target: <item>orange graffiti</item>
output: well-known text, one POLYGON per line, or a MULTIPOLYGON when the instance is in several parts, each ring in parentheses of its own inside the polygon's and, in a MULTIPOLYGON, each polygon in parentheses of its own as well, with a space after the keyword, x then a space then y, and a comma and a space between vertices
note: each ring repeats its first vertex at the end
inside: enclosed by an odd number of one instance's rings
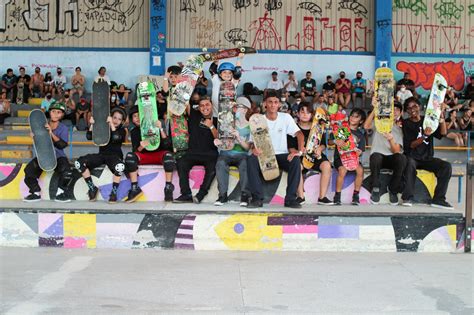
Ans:
POLYGON ((420 62, 411 62, 399 61, 396 67, 398 71, 410 73, 410 79, 414 81, 416 87, 422 86, 421 87, 426 90, 430 90, 436 73, 439 73, 445 77, 449 85, 454 87, 455 90, 460 91, 464 88, 465 75, 463 67, 464 61, 455 62, 451 61, 445 62, 434 62, 430 63, 420 62))

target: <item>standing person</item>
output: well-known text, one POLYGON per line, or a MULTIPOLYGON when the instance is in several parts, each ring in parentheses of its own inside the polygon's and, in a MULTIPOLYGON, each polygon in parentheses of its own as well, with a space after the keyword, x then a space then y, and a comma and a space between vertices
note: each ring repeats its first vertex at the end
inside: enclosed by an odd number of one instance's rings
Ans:
POLYGON ((41 70, 39 67, 35 67, 35 72, 32 77, 30 82, 30 86, 31 94, 35 97, 43 97, 44 87, 44 77, 42 73, 41 75, 41 70))
POLYGON ((82 72, 81 67, 76 67, 75 70, 75 74, 72 76, 71 81, 72 87, 73 87, 70 92, 71 98, 77 93, 79 98, 82 98, 82 96, 84 92, 85 78, 83 74, 82 76, 81 70, 82 72))
POLYGON ((188 105, 187 110, 189 116, 188 122, 189 138, 188 150, 185 155, 177 160, 177 165, 181 195, 172 202, 179 203, 200 203, 207 194, 211 184, 216 174, 215 168, 218 155, 217 148, 214 143, 214 139, 218 137, 217 127, 217 118, 213 117, 212 112, 213 106, 209 97, 203 96, 199 102, 198 110, 191 109, 188 105), (189 182, 189 173, 194 165, 203 165, 205 172, 204 178, 197 194, 193 198, 189 182))
POLYGON ((106 73, 107 69, 105 68, 107 67, 101 66, 98 71, 98 75, 95 77, 94 82, 106 82, 110 85, 109 86, 111 85, 111 81, 109 77, 106 73))
MULTIPOLYGON (((245 97, 242 96, 236 99, 236 104, 234 108, 235 118, 235 125, 234 134, 236 141, 233 150, 220 150, 216 165, 216 170, 219 196, 214 205, 221 206, 228 202, 227 194, 229 179, 229 168, 232 164, 238 167, 239 173, 241 192, 240 206, 247 206, 250 193, 248 189, 247 168, 247 159, 249 147, 250 129, 248 120, 246 118, 247 114, 251 109, 251 102, 245 97)), ((214 143, 219 144, 220 140, 216 139, 214 143)))
POLYGON ((444 107, 439 122, 439 126, 434 132, 429 128, 423 129, 423 123, 424 117, 420 115, 420 102, 414 97, 405 100, 405 110, 408 114, 408 118, 403 120, 403 131, 404 141, 403 145, 405 154, 407 157, 407 164, 404 175, 405 177, 405 185, 402 197, 402 206, 412 206, 413 200, 413 194, 415 189, 416 169, 423 169, 434 173, 437 179, 437 183, 431 203, 431 206, 446 209, 454 209, 446 200, 446 194, 451 176, 452 170, 450 163, 434 157, 434 137, 440 139, 447 135, 447 127, 444 117, 444 107))
MULTIPOLYGON (((57 165, 54 171, 58 176, 59 178, 58 188, 56 194, 55 201, 60 202, 71 202, 70 198, 67 196, 66 191, 69 183, 72 179, 72 172, 67 158, 64 152, 64 148, 68 147, 68 128, 60 122, 65 112, 65 104, 58 102, 51 105, 49 109, 50 115, 50 119, 46 126, 53 142, 56 157, 57 161, 57 165)), ((22 200, 26 202, 33 202, 41 200, 41 188, 38 182, 39 178, 43 172, 38 163, 37 157, 36 157, 30 161, 24 169, 25 175, 24 181, 29 189, 30 194, 22 200)), ((34 136, 31 132, 30 136, 33 138, 34 136)))
POLYGON ((129 175, 131 183, 131 188, 128 193, 128 198, 125 202, 133 202, 139 198, 142 194, 142 190, 138 185, 138 165, 143 165, 154 164, 163 165, 165 173, 164 201, 173 201, 173 196, 174 186, 172 183, 173 171, 175 167, 175 161, 173 155, 169 150, 171 149, 168 141, 165 141, 168 137, 162 126, 161 120, 157 120, 156 125, 160 131, 160 146, 155 151, 148 151, 145 147, 149 144, 147 140, 142 140, 141 136, 139 110, 138 106, 134 106, 130 109, 129 116, 130 122, 135 126, 130 133, 130 136, 132 144, 132 152, 127 153, 124 160, 126 171, 129 175))
POLYGON ((356 107, 356 98, 358 97, 362 98, 362 104, 361 108, 364 108, 366 101, 366 88, 367 84, 365 79, 363 77, 362 79, 363 73, 359 70, 356 74, 356 78, 354 78, 351 82, 353 90, 352 97, 353 107, 356 107))
POLYGON ((344 71, 340 71, 339 78, 336 82, 335 86, 337 94, 337 102, 346 110, 351 99, 351 82, 350 80, 346 78, 346 75, 344 71))
MULTIPOLYGON (((99 147, 99 152, 95 154, 88 154, 79 158, 75 163, 75 167, 82 175, 88 187, 88 196, 90 201, 95 201, 99 190, 92 181, 90 170, 99 166, 105 164, 113 174, 113 180, 111 193, 109 197, 109 203, 113 203, 117 202, 117 194, 121 177, 125 169, 125 166, 123 162, 123 153, 121 147, 126 138, 126 130, 123 126, 126 116, 124 111, 121 108, 117 107, 111 110, 110 115, 107 120, 111 131, 109 141, 107 145, 99 147)), ((93 116, 91 116, 90 123, 90 127, 86 134, 87 140, 92 140, 92 130, 95 122, 93 116)))
POLYGON ((313 97, 316 96, 317 92, 317 88, 316 81, 312 78, 312 74, 311 71, 307 71, 306 74, 305 78, 301 80, 300 84, 301 88, 301 96, 304 101, 307 96, 313 97))
POLYGON ((59 66, 56 70, 56 74, 53 79, 52 84, 52 93, 53 97, 57 96, 62 97, 63 95, 65 86, 67 82, 66 76, 62 74, 62 70, 59 66))
MULTIPOLYGON (((375 131, 370 154, 370 166, 372 182, 372 188, 370 200, 372 204, 378 204, 380 200, 380 172, 381 168, 390 169, 393 171, 390 182, 388 186, 389 200, 391 205, 397 205, 399 201, 397 194, 402 192, 402 177, 407 161, 406 157, 403 153, 403 133, 399 123, 402 116, 402 107, 399 102, 395 102, 394 107, 394 123, 391 132, 383 134, 375 131)), ((374 126, 373 122, 375 115, 375 111, 372 111, 365 122, 364 127, 367 131, 374 130, 374 126)))
POLYGON ((1 87, 6 90, 7 94, 7 98, 13 103, 16 103, 16 92, 17 80, 18 82, 17 76, 13 73, 13 69, 9 68, 6 72, 2 77, 1 83, 1 87))
POLYGON ((297 78, 296 78, 293 70, 290 70, 288 73, 288 77, 284 82, 283 88, 288 92, 290 96, 294 98, 297 95, 298 91, 298 87, 299 87, 297 78))
MULTIPOLYGON (((288 172, 288 179, 284 206, 294 208, 301 208, 300 203, 296 200, 297 196, 297 191, 301 175, 301 170, 299 157, 305 152, 303 134, 289 114, 279 112, 280 101, 276 91, 269 90, 264 101, 266 108, 265 117, 267 121, 270 136, 278 164, 280 168, 288 172), (288 152, 287 135, 296 137, 298 142, 298 152, 288 152)), ((252 155, 248 156, 247 166, 249 186, 249 190, 252 195, 252 199, 248 206, 250 208, 257 208, 263 206, 263 182, 258 157, 263 152, 252 144, 251 147, 252 155)), ((252 136, 249 142, 253 142, 252 136)))

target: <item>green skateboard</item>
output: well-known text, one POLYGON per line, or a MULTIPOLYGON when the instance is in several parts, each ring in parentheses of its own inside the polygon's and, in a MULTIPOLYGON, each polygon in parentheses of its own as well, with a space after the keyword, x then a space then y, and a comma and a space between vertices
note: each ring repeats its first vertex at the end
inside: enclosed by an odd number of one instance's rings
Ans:
POLYGON ((156 123, 158 119, 157 107, 156 102, 156 94, 154 84, 150 82, 141 82, 138 87, 138 106, 139 110, 140 122, 141 139, 148 142, 148 144, 145 148, 146 150, 151 151, 158 149, 160 142, 160 129, 156 127, 156 123))

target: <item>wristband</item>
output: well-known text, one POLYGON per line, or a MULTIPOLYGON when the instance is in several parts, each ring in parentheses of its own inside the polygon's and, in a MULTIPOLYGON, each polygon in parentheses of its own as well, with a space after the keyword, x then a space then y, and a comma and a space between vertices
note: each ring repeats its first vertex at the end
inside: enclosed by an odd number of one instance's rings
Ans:
POLYGON ((215 128, 214 125, 212 125, 208 128, 211 130, 213 130, 215 128))
POLYGON ((302 151, 298 151, 299 156, 302 156, 303 154, 303 152, 302 151))

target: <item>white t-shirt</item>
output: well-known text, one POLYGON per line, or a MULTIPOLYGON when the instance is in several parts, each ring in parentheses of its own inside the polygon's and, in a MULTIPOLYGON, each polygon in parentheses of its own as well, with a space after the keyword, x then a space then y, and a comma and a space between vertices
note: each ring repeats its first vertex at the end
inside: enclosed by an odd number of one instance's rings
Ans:
MULTIPOLYGON (((272 121, 265 117, 269 128, 269 132, 273 147, 276 155, 281 154, 288 154, 287 141, 287 135, 294 136, 300 130, 299 128, 293 119, 292 116, 286 113, 278 112, 277 120, 272 121)), ((250 137, 250 142, 253 142, 253 137, 250 137)))
POLYGON ((270 80, 267 85, 267 88, 270 89, 279 90, 283 88, 283 82, 280 80, 275 81, 271 80, 270 80))
POLYGON ((402 105, 404 104, 405 100, 413 96, 412 92, 410 90, 406 89, 404 92, 400 90, 398 91, 396 95, 402 105))
POLYGON ((299 85, 298 86, 298 81, 295 77, 295 82, 290 82, 290 80, 288 79, 284 81, 284 87, 287 84, 286 90, 289 92, 296 92, 299 85))
POLYGON ((103 77, 99 75, 97 75, 94 80, 94 81, 98 83, 98 82, 103 81, 107 82, 110 86, 111 83, 110 78, 106 75, 103 76, 103 77))
POLYGON ((60 85, 65 86, 65 85, 67 82, 67 80, 65 76, 61 74, 62 75, 55 75, 53 79, 53 81, 56 86, 60 85))

